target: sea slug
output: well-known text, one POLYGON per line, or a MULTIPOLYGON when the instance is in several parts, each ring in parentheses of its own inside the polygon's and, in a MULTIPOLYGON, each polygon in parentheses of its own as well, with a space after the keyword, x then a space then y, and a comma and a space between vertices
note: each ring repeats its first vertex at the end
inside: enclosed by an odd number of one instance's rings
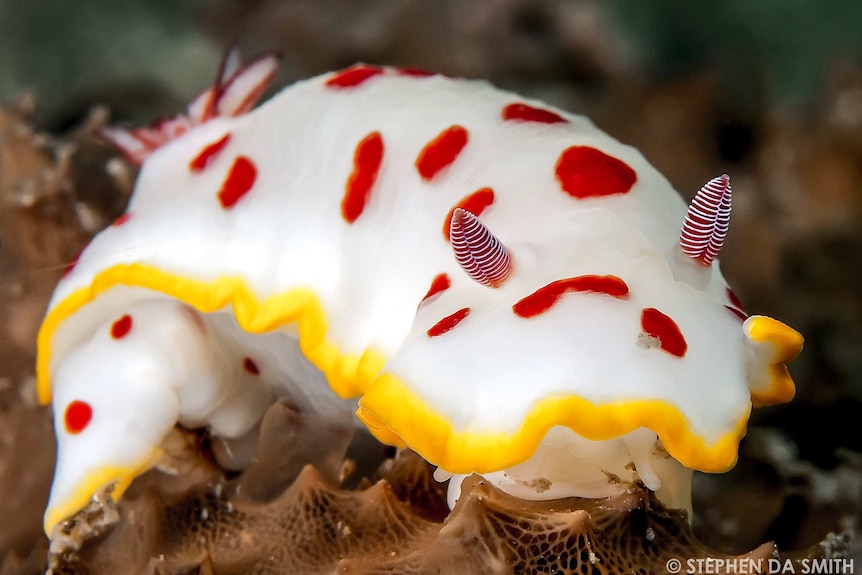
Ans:
POLYGON ((802 348, 802 336, 779 321, 745 313, 714 260, 728 229, 731 183, 724 174, 706 184, 688 208, 669 183, 636 151, 598 130, 589 120, 474 80, 455 79, 414 70, 361 65, 297 83, 252 110, 276 72, 277 60, 267 55, 242 66, 232 51, 212 86, 195 99, 186 114, 139 130, 111 128, 103 133, 142 169, 126 213, 91 242, 59 283, 39 335, 38 380, 40 400, 53 403, 60 454, 44 524, 46 532, 84 506, 99 486, 114 481, 116 496, 158 459, 163 437, 178 423, 247 446, 266 408, 280 396, 310 410, 357 409, 358 418, 384 443, 411 448, 437 467, 440 480, 451 478, 450 499, 458 498, 461 476, 477 472, 513 495, 535 498, 613 496, 625 482, 640 480, 671 507, 689 507, 691 470, 721 472, 733 466, 752 406, 790 400, 795 388, 785 366, 802 348))

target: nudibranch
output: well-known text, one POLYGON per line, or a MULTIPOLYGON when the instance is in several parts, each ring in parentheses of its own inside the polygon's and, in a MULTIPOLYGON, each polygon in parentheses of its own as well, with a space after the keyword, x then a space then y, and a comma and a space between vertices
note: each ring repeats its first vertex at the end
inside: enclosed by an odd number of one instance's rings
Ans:
POLYGON ((454 79, 415 70, 361 65, 296 83, 256 109, 251 109, 276 73, 276 58, 266 55, 244 66, 231 54, 213 87, 201 93, 184 115, 144 129, 108 129, 105 135, 142 168, 126 213, 94 239, 60 281, 39 334, 38 391, 42 402, 53 402, 59 454, 44 526, 47 532, 86 504, 98 487, 114 482, 116 496, 159 458, 162 440, 175 425, 204 429, 237 447, 232 464, 239 467, 267 405, 285 396, 310 411, 355 409, 359 419, 382 443, 411 448, 437 467, 440 480, 452 477, 449 497, 457 499, 462 475, 477 473, 511 494, 529 498, 613 496, 626 482, 641 481, 671 507, 689 507, 691 470, 721 472, 733 466, 752 406, 791 400, 795 388, 785 365, 801 350, 802 336, 776 319, 746 315, 714 260, 727 231, 731 199, 730 179, 722 175, 706 184, 688 208, 669 183, 635 150, 602 133, 589 120, 474 80, 454 79))

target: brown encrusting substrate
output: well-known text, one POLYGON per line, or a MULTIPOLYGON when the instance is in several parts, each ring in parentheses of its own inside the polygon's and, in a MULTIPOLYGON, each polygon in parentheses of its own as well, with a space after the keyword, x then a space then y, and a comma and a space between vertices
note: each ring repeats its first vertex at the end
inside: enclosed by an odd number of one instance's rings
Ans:
MULTIPOLYGON (((279 474, 248 474, 229 481, 194 448, 193 434, 179 433, 173 437, 173 455, 166 467, 183 469, 179 476, 150 472, 117 506, 104 493, 54 535, 49 563, 55 574, 117 575, 142 573, 299 574, 541 573, 609 575, 666 573, 668 560, 719 562, 738 558, 767 569, 769 559, 783 558, 770 542, 738 557, 711 551, 695 539, 684 512, 663 510, 648 490, 634 484, 623 494, 609 499, 591 500, 574 498, 532 503, 506 495, 475 475, 465 480, 463 497, 447 517, 444 488, 432 478, 432 467, 408 450, 382 462, 373 484, 366 480, 353 490, 336 486, 347 478, 329 465, 322 473, 310 464, 298 469, 296 455, 279 474), (298 474, 288 487, 271 499, 257 499, 287 481, 291 474, 298 474)), ((350 437, 343 426, 316 416, 304 415, 279 402, 268 413, 263 452, 272 452, 266 443, 282 436, 304 436, 314 443, 329 437, 327 458, 344 458, 347 441, 331 441, 335 437, 350 437)), ((821 557, 839 552, 845 542, 829 547, 815 547, 794 558, 821 557)), ((257 461, 256 466, 272 467, 273 461, 257 461)))

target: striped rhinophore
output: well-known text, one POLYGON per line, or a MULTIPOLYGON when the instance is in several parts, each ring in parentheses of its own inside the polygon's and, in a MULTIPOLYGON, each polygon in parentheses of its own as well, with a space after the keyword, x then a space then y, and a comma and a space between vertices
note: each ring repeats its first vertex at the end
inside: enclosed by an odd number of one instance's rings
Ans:
POLYGON ((512 267, 509 253, 506 248, 475 215, 461 208, 455 208, 450 226, 450 242, 457 261, 464 271, 474 280, 489 287, 498 287, 510 275, 512 267))
POLYGON ((729 176, 724 174, 711 180, 701 188, 692 201, 688 209, 680 235, 679 243, 684 253, 707 266, 712 264, 723 244, 728 230, 731 210, 732 191, 729 176))

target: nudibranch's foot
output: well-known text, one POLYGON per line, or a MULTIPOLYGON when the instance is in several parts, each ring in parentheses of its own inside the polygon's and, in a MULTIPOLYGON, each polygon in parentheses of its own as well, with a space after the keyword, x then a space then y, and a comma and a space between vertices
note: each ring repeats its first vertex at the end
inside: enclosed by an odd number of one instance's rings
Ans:
MULTIPOLYGON (((795 556, 780 555, 772 543, 765 543, 752 551, 738 555, 715 552, 695 539, 685 513, 664 508, 649 491, 634 484, 615 496, 599 499, 568 498, 549 501, 526 501, 504 493, 476 475, 465 479, 462 498, 448 516, 437 513, 446 496, 431 478, 431 467, 410 451, 385 464, 382 480, 359 491, 340 489, 314 468, 306 465, 291 486, 267 503, 244 501, 223 487, 198 486, 182 497, 167 495, 158 487, 159 476, 150 475, 148 487, 120 501, 121 522, 99 539, 88 541, 80 551, 57 558, 54 575, 85 572, 91 575, 154 571, 169 574, 194 572, 295 574, 352 573, 456 573, 465 575, 495 573, 541 573, 613 575, 673 572, 676 559, 683 573, 691 565, 708 565, 713 573, 733 572, 731 565, 765 573, 768 569, 753 569, 771 559, 791 560, 801 573, 800 558, 823 558, 827 548, 818 546, 795 556)), ((829 546, 831 557, 841 556, 842 546, 829 546)))
POLYGON ((50 535, 49 562, 49 569, 60 566, 64 557, 72 556, 81 549, 84 542, 101 536, 109 529, 118 523, 120 518, 112 493, 117 483, 109 483, 100 487, 86 506, 71 517, 55 525, 50 535))
MULTIPOLYGON (((619 438, 605 441, 593 441, 582 438, 567 428, 558 426, 550 430, 530 459, 511 468, 482 475, 484 481, 509 494, 527 500, 547 500, 567 497, 602 498, 616 496, 630 489, 632 484, 640 483, 656 493, 657 498, 668 508, 685 510, 691 515, 691 490, 692 470, 680 464, 663 449, 655 433, 643 427, 619 438)), ((450 507, 454 507, 461 494, 462 483, 469 475, 449 475, 439 468, 434 477, 443 480, 449 478, 448 500, 450 507)))

